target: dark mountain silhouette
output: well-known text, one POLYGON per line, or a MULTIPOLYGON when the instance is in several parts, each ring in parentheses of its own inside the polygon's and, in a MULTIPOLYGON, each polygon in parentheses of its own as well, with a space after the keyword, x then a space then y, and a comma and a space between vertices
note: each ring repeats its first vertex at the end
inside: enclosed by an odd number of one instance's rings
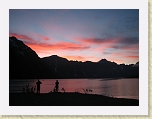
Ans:
POLYGON ((45 70, 43 70, 47 67, 41 62, 41 60, 35 52, 31 48, 27 46, 21 41, 14 37, 9 37, 9 75, 10 79, 17 79, 36 78, 40 78, 46 75, 45 70))
POLYGON ((9 40, 9 73, 10 79, 23 79, 34 78, 32 79, 39 78, 109 78, 130 77, 139 77, 139 63, 127 65, 123 64, 118 65, 117 63, 113 62, 111 62, 105 59, 101 59, 101 60, 97 62, 85 61, 87 62, 75 61, 69 61, 65 58, 60 57, 56 55, 48 56, 50 57, 39 58, 37 54, 32 49, 27 46, 21 41, 17 39, 14 37, 10 37, 9 40))

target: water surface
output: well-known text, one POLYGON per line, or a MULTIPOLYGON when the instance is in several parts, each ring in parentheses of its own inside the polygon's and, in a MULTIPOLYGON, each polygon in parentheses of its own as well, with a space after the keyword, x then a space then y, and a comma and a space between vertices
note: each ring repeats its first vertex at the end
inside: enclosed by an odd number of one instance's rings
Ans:
MULTIPOLYGON (((63 92, 62 88, 66 89, 65 90, 65 92, 74 92, 85 93, 86 89, 87 90, 89 91, 86 93, 92 94, 96 94, 103 95, 120 98, 126 98, 135 99, 139 99, 139 79, 137 78, 126 78, 122 79, 117 79, 113 80, 107 79, 58 79, 59 82, 59 91, 62 92, 63 92)), ((21 79, 19 80, 10 80, 9 89, 10 92, 23 92, 23 86, 25 89, 27 84, 29 84, 30 89, 31 88, 36 86, 37 79, 21 79)), ((54 90, 55 84, 55 82, 57 79, 40 79, 41 83, 42 81, 41 88, 41 93, 48 93, 54 90)))

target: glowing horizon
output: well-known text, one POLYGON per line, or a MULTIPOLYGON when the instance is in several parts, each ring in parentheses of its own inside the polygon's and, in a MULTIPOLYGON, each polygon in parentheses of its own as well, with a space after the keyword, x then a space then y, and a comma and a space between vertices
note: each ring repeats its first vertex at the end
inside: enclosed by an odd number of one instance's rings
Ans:
POLYGON ((109 61, 115 62, 118 64, 134 64, 139 61, 139 10, 135 9, 133 10, 129 9, 123 10, 124 9, 116 10, 118 9, 113 10, 91 9, 84 10, 80 9, 67 10, 61 9, 57 10, 53 9, 49 10, 43 10, 39 9, 35 10, 29 9, 30 10, 18 9, 9 9, 9 36, 14 36, 18 39, 23 41, 23 42, 37 53, 40 58, 45 57, 53 55, 57 55, 64 58, 70 60, 85 61, 89 61, 96 62, 102 59, 106 59, 109 61))

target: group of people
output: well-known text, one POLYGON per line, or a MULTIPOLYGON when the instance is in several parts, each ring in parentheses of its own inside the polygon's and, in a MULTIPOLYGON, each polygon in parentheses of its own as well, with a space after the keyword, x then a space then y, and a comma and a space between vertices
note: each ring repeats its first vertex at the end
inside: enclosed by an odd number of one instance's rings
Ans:
MULTIPOLYGON (((35 92, 36 88, 37 85, 37 93, 40 93, 40 85, 43 83, 38 79, 37 83, 36 81, 36 85, 33 89, 33 87, 31 88, 31 92, 35 92)), ((56 80, 54 90, 54 92, 58 92, 59 88, 59 84, 58 80, 56 80)), ((26 87, 26 92, 30 92, 29 84, 27 84, 26 87)), ((23 86, 23 92, 25 92, 25 88, 23 86)))
MULTIPOLYGON (((59 88, 59 84, 58 80, 56 80, 55 85, 54 92, 58 92, 59 88)), ((42 84, 39 80, 39 78, 37 83, 36 81, 37 89, 37 93, 40 93, 40 84, 42 84)))

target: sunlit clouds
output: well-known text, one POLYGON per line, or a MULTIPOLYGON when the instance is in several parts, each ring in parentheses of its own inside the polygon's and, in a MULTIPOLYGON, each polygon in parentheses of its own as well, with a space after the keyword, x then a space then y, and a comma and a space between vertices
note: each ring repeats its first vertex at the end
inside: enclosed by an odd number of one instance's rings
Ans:
POLYGON ((96 62, 104 58, 110 61, 113 61, 119 64, 122 63, 128 64, 135 63, 139 61, 139 10, 101 10, 56 10, 19 10, 13 10, 9 9, 9 36, 14 36, 18 39, 23 41, 27 45, 31 48, 37 53, 39 57, 44 57, 54 55, 58 55, 61 57, 67 58, 68 60, 87 61, 91 61, 96 62))

